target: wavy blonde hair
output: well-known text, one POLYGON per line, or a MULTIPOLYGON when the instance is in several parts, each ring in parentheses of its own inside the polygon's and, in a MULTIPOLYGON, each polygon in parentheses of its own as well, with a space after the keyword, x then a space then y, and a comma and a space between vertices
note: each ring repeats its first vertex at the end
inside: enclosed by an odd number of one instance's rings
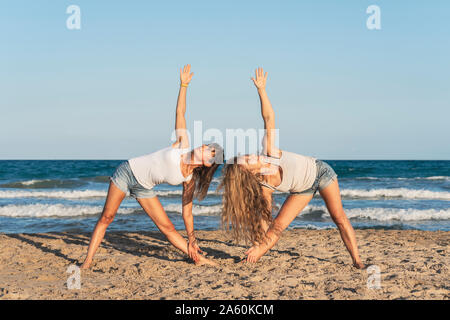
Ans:
POLYGON ((223 190, 223 208, 221 216, 222 223, 222 227, 227 230, 232 229, 232 233, 236 241, 243 239, 245 242, 260 243, 264 240, 265 231, 262 221, 266 221, 269 225, 273 220, 269 204, 263 194, 261 185, 259 179, 261 178, 256 175, 237 163, 237 157, 235 157, 230 164, 224 165, 222 180, 218 188, 223 190))

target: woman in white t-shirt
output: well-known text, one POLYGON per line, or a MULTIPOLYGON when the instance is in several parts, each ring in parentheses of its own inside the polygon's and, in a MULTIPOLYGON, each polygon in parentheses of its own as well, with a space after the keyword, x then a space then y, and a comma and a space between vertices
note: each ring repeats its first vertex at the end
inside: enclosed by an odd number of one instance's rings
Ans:
POLYGON ((318 190, 324 200, 331 216, 338 228, 344 243, 352 258, 355 268, 365 268, 359 256, 354 230, 343 210, 336 173, 328 164, 320 160, 286 151, 277 149, 274 143, 275 127, 274 112, 265 90, 267 76, 260 67, 256 72, 256 77, 252 79, 258 90, 261 103, 261 111, 265 126, 265 136, 263 140, 263 155, 246 155, 234 158, 226 164, 221 185, 224 189, 223 198, 222 222, 227 227, 231 225, 235 238, 244 238, 254 244, 247 252, 247 262, 255 262, 276 244, 281 233, 307 205, 318 190), (289 192, 290 194, 282 206, 276 218, 272 220, 272 193, 276 190, 282 192, 289 192))
POLYGON ((85 269, 90 267, 93 257, 101 242, 108 226, 113 220, 122 201, 128 193, 135 198, 161 231, 174 246, 189 256, 197 264, 215 264, 203 256, 195 237, 192 210, 192 203, 194 195, 200 201, 206 196, 213 175, 217 168, 223 161, 223 149, 217 144, 204 145, 192 150, 189 147, 185 116, 186 108, 186 92, 193 75, 190 71, 190 65, 186 65, 180 72, 180 87, 176 111, 176 122, 175 126, 177 141, 168 147, 150 154, 128 160, 119 165, 111 179, 110 185, 102 214, 97 223, 93 232, 88 250, 87 256, 81 268, 85 269), (156 194, 152 189, 156 185, 163 183, 175 185, 183 184, 182 203, 182 213, 188 237, 188 242, 178 233, 163 208, 156 194))

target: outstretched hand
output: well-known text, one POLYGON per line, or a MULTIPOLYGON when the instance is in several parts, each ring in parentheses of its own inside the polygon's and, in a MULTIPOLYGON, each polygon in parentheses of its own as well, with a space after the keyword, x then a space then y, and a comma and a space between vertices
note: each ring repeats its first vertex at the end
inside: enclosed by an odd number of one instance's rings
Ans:
POLYGON ((194 73, 190 73, 190 68, 191 68, 190 64, 186 64, 182 69, 180 67, 180 78, 181 84, 188 85, 191 80, 194 73))
POLYGON ((252 77, 251 80, 253 80, 254 83, 258 90, 259 89, 264 89, 266 85, 267 76, 268 74, 267 72, 264 74, 263 68, 259 68, 255 70, 255 78, 252 77))

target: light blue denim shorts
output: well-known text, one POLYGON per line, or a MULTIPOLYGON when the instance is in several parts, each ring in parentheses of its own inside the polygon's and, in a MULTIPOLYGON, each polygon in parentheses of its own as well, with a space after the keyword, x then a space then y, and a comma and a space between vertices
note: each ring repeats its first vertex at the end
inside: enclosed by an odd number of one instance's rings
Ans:
POLYGON ((130 196, 137 198, 152 198, 156 196, 156 193, 152 190, 146 188, 140 184, 138 182, 133 174, 128 161, 125 161, 119 165, 113 175, 110 179, 120 190, 127 194, 129 192, 130 196))
POLYGON ((316 159, 317 173, 316 178, 311 188, 308 189, 301 192, 292 192, 292 194, 296 194, 307 195, 311 194, 314 196, 317 191, 325 188, 333 181, 337 179, 337 175, 331 166, 325 162, 320 160, 316 159))

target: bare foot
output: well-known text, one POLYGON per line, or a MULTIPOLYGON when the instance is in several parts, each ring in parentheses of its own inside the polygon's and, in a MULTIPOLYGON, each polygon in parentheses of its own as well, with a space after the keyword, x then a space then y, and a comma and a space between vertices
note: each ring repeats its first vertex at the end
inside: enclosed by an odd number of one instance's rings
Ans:
POLYGON ((209 259, 203 256, 199 255, 200 259, 196 262, 195 263, 197 266, 204 265, 218 266, 218 264, 212 260, 209 259))
POLYGON ((80 267, 80 269, 89 269, 91 264, 92 263, 88 262, 85 261, 80 267))

